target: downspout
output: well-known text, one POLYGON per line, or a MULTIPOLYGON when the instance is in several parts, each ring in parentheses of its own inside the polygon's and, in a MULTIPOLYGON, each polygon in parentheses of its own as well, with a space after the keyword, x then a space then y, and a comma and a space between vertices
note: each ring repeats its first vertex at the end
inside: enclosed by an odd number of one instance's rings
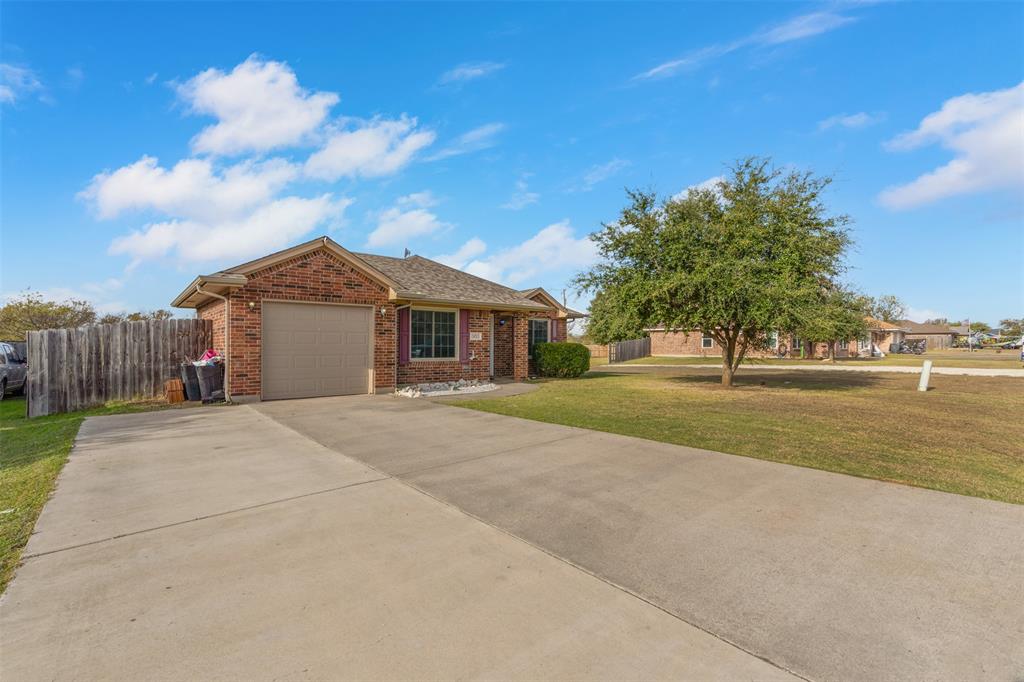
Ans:
POLYGON ((201 288, 201 284, 196 283, 196 293, 207 295, 224 301, 225 333, 225 361, 227 366, 225 367, 224 388, 225 400, 231 403, 230 382, 230 354, 230 316, 229 301, 227 297, 210 291, 205 291, 201 288))
MULTIPOLYGON (((395 307, 396 333, 396 354, 400 355, 400 337, 401 331, 399 327, 399 317, 398 312, 405 308, 411 308, 411 303, 395 307)), ((398 375, 400 358, 396 358, 395 368, 394 385, 396 392, 398 388, 398 375)))

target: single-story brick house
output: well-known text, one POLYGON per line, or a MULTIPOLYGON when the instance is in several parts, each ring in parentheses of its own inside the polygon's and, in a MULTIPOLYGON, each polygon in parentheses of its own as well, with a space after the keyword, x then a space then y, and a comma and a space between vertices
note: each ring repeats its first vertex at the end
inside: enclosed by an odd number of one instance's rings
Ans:
POLYGON ((325 236, 237 266, 195 278, 171 303, 175 307, 196 309, 197 317, 213 321, 214 346, 226 356, 226 390, 234 401, 385 392, 410 383, 508 377, 520 381, 529 375, 534 342, 566 340, 567 321, 584 315, 567 308, 541 288, 515 290, 419 256, 400 258, 350 252, 325 236))
MULTIPOLYGON (((645 328, 651 339, 651 355, 656 356, 701 357, 721 357, 722 349, 712 336, 704 333, 700 330, 683 330, 661 327, 645 328)), ((865 318, 869 330, 864 338, 837 341, 836 356, 841 358, 880 355, 885 355, 890 344, 903 341, 906 330, 897 325, 871 318, 865 318)), ((748 351, 747 357, 755 358, 774 357, 803 358, 828 357, 828 344, 807 342, 795 335, 775 333, 769 339, 769 350, 748 351)))

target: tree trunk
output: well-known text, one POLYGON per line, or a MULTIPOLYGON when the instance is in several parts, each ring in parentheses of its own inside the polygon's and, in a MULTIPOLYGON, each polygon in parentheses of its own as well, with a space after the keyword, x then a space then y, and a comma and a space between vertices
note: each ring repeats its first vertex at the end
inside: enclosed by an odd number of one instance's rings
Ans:
POLYGON ((829 356, 831 363, 836 363, 836 346, 837 342, 833 341, 829 343, 829 356))
POLYGON ((723 348, 723 369, 721 382, 723 387, 731 388, 735 366, 734 362, 735 356, 735 348, 736 340, 731 336, 726 336, 726 343, 723 348))

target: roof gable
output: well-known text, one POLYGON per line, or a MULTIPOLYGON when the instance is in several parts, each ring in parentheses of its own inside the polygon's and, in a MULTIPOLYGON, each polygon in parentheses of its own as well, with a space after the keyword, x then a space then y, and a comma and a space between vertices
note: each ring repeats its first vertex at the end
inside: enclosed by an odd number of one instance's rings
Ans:
POLYGON ((277 264, 323 248, 343 262, 361 272, 381 284, 393 290, 397 289, 397 283, 389 277, 342 247, 327 236, 323 236, 316 239, 268 255, 261 258, 226 269, 219 274, 232 274, 249 275, 277 264))

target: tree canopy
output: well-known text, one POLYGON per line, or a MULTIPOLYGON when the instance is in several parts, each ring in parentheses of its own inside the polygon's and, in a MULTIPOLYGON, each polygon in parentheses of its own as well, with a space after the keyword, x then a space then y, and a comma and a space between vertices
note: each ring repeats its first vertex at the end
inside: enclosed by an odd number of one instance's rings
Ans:
POLYGON ((877 298, 869 298, 869 307, 868 314, 876 319, 891 323, 904 319, 907 311, 906 306, 900 298, 894 295, 884 295, 877 298))
POLYGON ((748 349, 766 346, 768 335, 775 330, 794 330, 807 321, 809 312, 822 304, 843 270, 842 257, 849 243, 847 216, 830 214, 822 199, 831 179, 797 171, 784 172, 772 167, 769 159, 751 158, 736 162, 728 177, 712 188, 691 188, 685 196, 661 202, 653 191, 628 190, 629 203, 616 220, 592 235, 603 261, 575 279, 577 287, 595 293, 597 319, 591 325, 608 331, 661 325, 684 330, 700 329, 714 337, 723 349, 723 384, 728 386, 748 349), (614 324, 600 317, 625 312, 631 316, 614 324))
POLYGON ((161 320, 173 317, 173 312, 166 310, 160 310, 145 312, 104 314, 101 318, 92 304, 87 301, 75 299, 56 301, 46 299, 40 293, 27 291, 8 300, 0 309, 0 338, 13 341, 24 340, 28 331, 77 327, 90 324, 153 319, 161 320))

